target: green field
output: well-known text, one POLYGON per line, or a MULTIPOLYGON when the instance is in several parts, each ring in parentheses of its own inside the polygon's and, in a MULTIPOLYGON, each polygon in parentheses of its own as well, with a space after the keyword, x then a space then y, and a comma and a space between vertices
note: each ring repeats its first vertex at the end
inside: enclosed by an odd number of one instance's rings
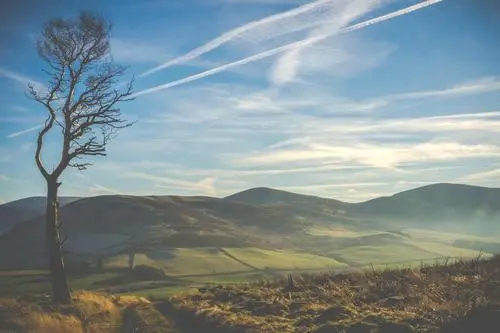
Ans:
POLYGON ((348 249, 332 252, 340 261, 347 262, 350 266, 377 264, 378 263, 389 263, 403 261, 411 261, 423 259, 429 259, 437 256, 428 252, 402 244, 389 244, 391 245, 377 246, 357 246, 346 248, 348 249))
MULTIPOLYGON (((213 275, 224 273, 237 273, 267 269, 285 270, 306 269, 333 269, 347 266, 331 258, 317 255, 286 250, 268 250, 256 248, 180 248, 146 253, 139 253, 135 255, 134 265, 146 265, 161 268, 167 275, 176 276, 213 275)), ((124 268, 128 266, 128 254, 109 258, 106 262, 106 267, 115 268, 124 268)))
MULTIPOLYGON (((316 230, 321 238, 316 244, 314 236, 309 235, 307 240, 309 248, 301 250, 265 249, 255 247, 233 248, 200 247, 188 248, 173 248, 159 247, 135 254, 134 265, 146 265, 160 269, 167 275, 161 281, 131 280, 128 268, 129 255, 121 255, 110 257, 105 260, 103 270, 92 269, 84 274, 70 274, 69 278, 72 289, 96 289, 111 288, 112 292, 133 294, 158 299, 167 297, 175 293, 191 290, 206 284, 230 284, 272 279, 290 272, 325 271, 352 269, 418 266, 422 263, 434 264, 438 258, 455 257, 472 258, 479 254, 478 249, 462 248, 451 245, 457 240, 467 240, 477 242, 493 242, 488 238, 463 235, 450 234, 414 229, 400 233, 382 232, 365 232, 357 234, 351 231, 334 230, 330 233, 328 229, 316 230)), ((50 291, 46 271, 26 270, 24 271, 0 271, 0 296, 29 293, 37 293, 50 291)), ((483 252, 483 258, 491 255, 483 252)))
POLYGON ((331 258, 305 253, 301 253, 283 250, 267 250, 256 248, 233 248, 225 250, 233 256, 246 263, 259 269, 271 268, 274 269, 287 269, 291 270, 298 269, 318 269, 322 268, 326 270, 331 269, 346 267, 346 265, 331 258))
MULTIPOLYGON (((151 253, 139 253, 135 255, 135 265, 147 265, 160 268, 168 275, 174 276, 193 275, 201 275, 234 272, 239 272, 248 270, 249 268, 238 262, 230 258, 215 248, 179 248, 177 249, 170 249, 163 251, 155 251, 151 253)), ((106 267, 128 267, 128 255, 123 255, 111 258, 106 263, 106 267)))
POLYGON ((454 257, 461 257, 468 258, 475 257, 479 255, 479 251, 478 250, 462 248, 443 243, 432 242, 426 241, 410 241, 407 243, 423 250, 434 253, 435 256, 454 257))
MULTIPOLYGON (((18 271, 0 271, 0 295, 10 295, 36 293, 40 293, 47 292, 50 287, 48 277, 48 272, 43 270, 33 271, 20 270, 18 271)), ((96 289, 96 282, 107 280, 118 277, 122 274, 117 271, 106 270, 101 272, 93 272, 83 275, 70 275, 68 278, 72 289, 96 289)))

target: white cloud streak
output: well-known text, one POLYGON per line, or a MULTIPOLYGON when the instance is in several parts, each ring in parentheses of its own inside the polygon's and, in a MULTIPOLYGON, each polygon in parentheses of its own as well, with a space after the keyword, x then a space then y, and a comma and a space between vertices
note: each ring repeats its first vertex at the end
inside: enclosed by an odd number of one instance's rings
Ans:
POLYGON ((330 161, 340 163, 355 163, 376 168, 394 169, 406 163, 460 159, 465 158, 500 156, 500 147, 492 145, 482 144, 473 145, 454 142, 426 142, 418 144, 378 145, 364 143, 357 143, 350 145, 330 145, 318 143, 313 143, 300 147, 278 150, 272 150, 249 154, 245 157, 240 155, 233 162, 238 165, 273 165, 287 163, 307 162, 330 161))
POLYGON ((292 5, 302 4, 308 1, 306 0, 220 0, 224 3, 232 4, 236 5, 241 4, 252 4, 273 5, 279 5, 283 4, 292 5))
POLYGON ((500 168, 495 168, 497 169, 493 169, 476 173, 470 174, 462 178, 462 181, 466 182, 477 181, 482 181, 495 180, 500 183, 500 168))
MULTIPOLYGON (((313 45, 336 34, 334 33, 325 33, 320 35, 301 40, 259 53, 255 55, 230 63, 181 79, 140 91, 134 94, 133 97, 137 97, 143 95, 152 93, 195 81, 214 75, 221 72, 253 62, 299 47, 305 47, 313 45)), ((368 20, 340 30, 338 33, 346 33, 362 29, 375 24, 425 8, 443 1, 444 0, 429 0, 373 19, 368 20)))
POLYGON ((156 187, 163 188, 173 189, 194 190, 200 193, 200 192, 207 195, 214 195, 216 192, 214 184, 216 180, 212 177, 207 177, 197 182, 186 181, 155 175, 149 173, 139 172, 128 172, 122 175, 125 178, 148 180, 154 182, 156 187))
POLYGON ((41 125, 39 125, 29 128, 16 132, 10 134, 5 137, 9 139, 21 136, 32 132, 37 130, 41 128, 41 125))
MULTIPOLYGON (((308 20, 304 20, 304 22, 315 22, 314 18, 322 11, 329 10, 328 6, 332 7, 333 0, 318 0, 313 2, 285 12, 269 16, 249 23, 226 32, 205 44, 181 56, 164 63, 139 75, 138 77, 144 77, 152 74, 160 70, 192 60, 221 46, 237 38, 241 38, 250 32, 255 33, 255 30, 263 27, 267 27, 278 22, 307 13, 311 15, 308 20)), ((281 24, 279 28, 283 29, 283 24, 281 24)), ((294 21, 294 26, 298 23, 294 21)))
POLYGON ((88 195, 92 196, 103 195, 114 195, 119 194, 122 192, 116 189, 103 186, 99 184, 94 184, 94 185, 88 188, 87 187, 87 191, 88 195))
POLYGON ((8 176, 1 174, 0 175, 0 181, 6 181, 4 182, 9 181, 11 181, 11 177, 10 179, 8 176))
MULTIPOLYGON (((381 1, 371 1, 362 0, 347 2, 344 8, 340 9, 333 14, 330 19, 324 23, 318 28, 310 32, 309 37, 310 38, 320 35, 326 30, 329 35, 338 34, 341 28, 345 27, 349 23, 373 10, 383 2, 381 1)), ((286 52, 275 63, 272 69, 270 78, 272 83, 279 86, 295 80, 298 75, 299 70, 302 64, 301 57, 304 50, 310 46, 310 44, 304 44, 286 52)), ((330 58, 343 58, 341 50, 330 50, 330 58)))
POLYGON ((341 133, 375 133, 390 132, 394 133, 401 132, 409 133, 422 132, 442 132, 476 131, 480 131, 493 133, 500 132, 500 112, 477 113, 454 115, 413 118, 392 119, 375 121, 366 120, 362 122, 348 124, 343 126, 338 126, 335 130, 341 133))
POLYGON ((28 84, 32 84, 35 89, 39 91, 44 91, 47 89, 45 85, 44 84, 29 77, 23 74, 3 68, 0 68, 0 77, 4 77, 13 81, 17 82, 21 84, 27 88, 28 84))
POLYGON ((486 77, 481 79, 464 82, 445 89, 396 94, 377 98, 362 103, 371 104, 378 108, 382 107, 392 102, 416 99, 448 98, 472 95, 497 91, 500 91, 500 79, 495 77, 486 77))

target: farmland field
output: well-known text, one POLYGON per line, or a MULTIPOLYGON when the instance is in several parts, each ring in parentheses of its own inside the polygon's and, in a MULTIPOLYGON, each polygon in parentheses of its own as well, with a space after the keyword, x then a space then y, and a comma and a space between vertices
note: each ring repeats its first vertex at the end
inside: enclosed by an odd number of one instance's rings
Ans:
MULTIPOLYGON (((143 265, 162 270, 165 275, 164 281, 147 282, 148 279, 130 280, 129 256, 124 254, 108 257, 104 262, 104 267, 99 270, 94 268, 85 273, 69 274, 70 285, 75 289, 107 289, 120 293, 125 293, 156 298, 165 298, 172 294, 191 290, 208 283, 215 284, 230 284, 273 279, 289 272, 305 272, 338 271, 371 267, 405 267, 444 261, 446 257, 457 258, 457 257, 470 258, 475 257, 481 252, 476 249, 462 248, 451 245, 456 239, 492 242, 489 238, 454 234, 446 234, 424 230, 407 230, 401 234, 378 232, 349 233, 341 237, 337 231, 331 235, 326 228, 320 232, 323 238, 312 252, 302 249, 291 250, 277 249, 266 249, 254 247, 230 248, 205 247, 179 248, 158 247, 134 255, 134 266, 143 265)), ((0 271, 0 294, 5 295, 46 292, 49 290, 48 277, 44 270, 19 270, 17 271, 0 271)), ((483 251, 482 256, 489 257, 489 253, 483 251)))

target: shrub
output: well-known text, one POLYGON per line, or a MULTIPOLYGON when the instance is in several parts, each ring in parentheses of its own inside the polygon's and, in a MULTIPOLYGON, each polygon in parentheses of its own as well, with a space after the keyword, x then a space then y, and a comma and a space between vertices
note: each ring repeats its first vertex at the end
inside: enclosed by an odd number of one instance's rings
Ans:
POLYGON ((166 276, 163 270, 162 269, 147 265, 138 265, 133 268, 133 274, 136 279, 143 280, 161 280, 166 278, 166 276))

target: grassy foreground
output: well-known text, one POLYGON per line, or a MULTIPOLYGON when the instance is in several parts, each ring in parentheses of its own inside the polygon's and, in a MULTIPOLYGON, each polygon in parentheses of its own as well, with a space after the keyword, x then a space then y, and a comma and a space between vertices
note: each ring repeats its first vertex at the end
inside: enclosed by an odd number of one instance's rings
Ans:
POLYGON ((500 302, 500 256, 485 260, 464 261, 415 269, 373 270, 342 275, 325 273, 295 276, 292 287, 287 280, 235 286, 222 286, 204 289, 193 295, 173 297, 169 303, 163 304, 164 310, 175 314, 176 318, 190 325, 194 331, 213 332, 274 332, 278 333, 297 332, 322 333, 337 332, 496 332, 500 324, 500 312, 491 305, 500 302), (453 326, 458 319, 468 321, 453 326), (491 312, 497 316, 492 319, 491 312))
POLYGON ((74 304, 65 306, 54 306, 46 296, 35 296, 7 299, 0 299, 0 332, 5 333, 9 332, 38 333, 81 333, 85 332, 94 333, 129 332, 174 333, 172 326, 155 308, 149 301, 141 297, 129 296, 118 297, 91 292, 82 291, 74 293, 73 298, 74 304))
POLYGON ((84 291, 74 293, 74 304, 70 306, 54 306, 46 296, 24 296, 0 300, 0 332, 34 332, 49 333, 76 332, 109 333, 113 332, 190 333, 198 332, 211 333, 375 333, 400 333, 423 332, 458 333, 497 332, 500 325, 500 255, 486 260, 463 261, 411 268, 390 269, 380 270, 375 268, 361 272, 354 272, 347 274, 322 273, 296 274, 287 279, 201 288, 195 292, 175 295, 167 301, 152 302, 139 296, 114 296, 106 294, 84 291))

